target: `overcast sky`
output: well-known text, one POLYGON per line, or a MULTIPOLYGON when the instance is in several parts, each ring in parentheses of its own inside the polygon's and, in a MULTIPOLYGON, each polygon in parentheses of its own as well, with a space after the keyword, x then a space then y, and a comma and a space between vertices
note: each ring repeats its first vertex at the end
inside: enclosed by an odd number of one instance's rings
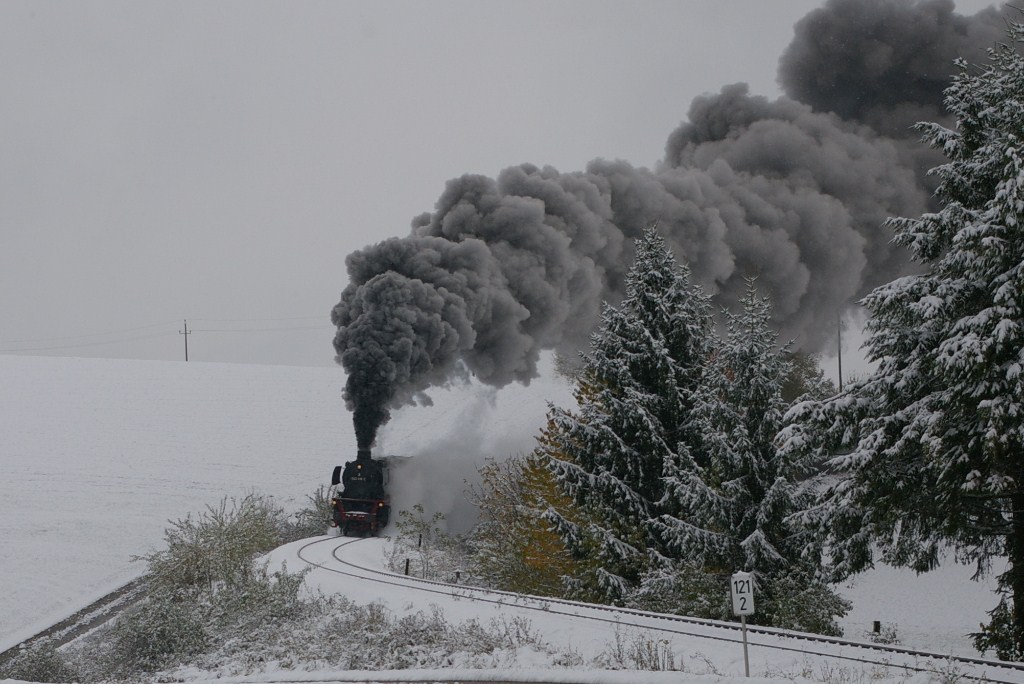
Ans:
MULTIPOLYGON (((793 23, 821 2, 802 0, 619 2, 303 2, 6 2, 0 3, 0 327, 0 353, 164 359, 184 358, 183 320, 188 318, 190 360, 334 366, 330 312, 347 282, 344 260, 348 253, 384 238, 408 234, 411 217, 432 209, 447 180, 468 172, 493 176, 506 166, 528 162, 574 172, 598 156, 652 167, 662 158, 667 135, 684 120, 692 98, 743 81, 755 94, 777 97, 776 62, 793 35, 793 23)), ((959 0, 958 12, 971 13, 991 3, 959 0)))

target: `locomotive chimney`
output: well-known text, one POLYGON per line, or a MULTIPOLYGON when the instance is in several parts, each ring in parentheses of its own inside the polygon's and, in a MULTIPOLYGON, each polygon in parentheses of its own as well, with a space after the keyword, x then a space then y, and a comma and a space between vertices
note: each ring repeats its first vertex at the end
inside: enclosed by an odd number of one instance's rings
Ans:
POLYGON ((357 461, 366 461, 371 460, 371 450, 367 448, 361 448, 357 450, 357 461))

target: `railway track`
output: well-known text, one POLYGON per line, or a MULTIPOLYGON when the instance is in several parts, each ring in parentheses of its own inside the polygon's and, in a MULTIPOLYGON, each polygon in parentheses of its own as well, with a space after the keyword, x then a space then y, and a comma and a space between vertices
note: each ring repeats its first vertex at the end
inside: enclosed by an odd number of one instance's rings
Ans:
POLYGON ((102 625, 139 600, 145 595, 144 577, 131 581, 110 593, 100 598, 61 621, 26 639, 16 646, 4 651, 0 652, 0 664, 7 662, 25 650, 45 643, 55 648, 66 644, 78 637, 102 625))
MULTIPOLYGON (((415 589, 419 591, 531 611, 563 615, 577 619, 600 622, 675 635, 742 644, 741 626, 737 623, 693 618, 518 594, 504 591, 471 587, 399 575, 377 569, 357 565, 343 557, 343 547, 362 541, 357 539, 328 538, 311 541, 298 549, 297 555, 305 563, 329 572, 391 586, 415 589), (333 544, 330 564, 314 560, 309 551, 313 546, 333 544)), ((922 650, 748 625, 748 642, 751 649, 773 649, 817 657, 914 672, 946 673, 958 678, 1002 684, 1024 684, 1024 664, 979 658, 956 656, 922 650)))

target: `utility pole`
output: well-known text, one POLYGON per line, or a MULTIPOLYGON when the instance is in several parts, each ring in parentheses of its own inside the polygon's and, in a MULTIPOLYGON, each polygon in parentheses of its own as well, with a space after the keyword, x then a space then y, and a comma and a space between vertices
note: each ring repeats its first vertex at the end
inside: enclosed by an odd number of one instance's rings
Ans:
POLYGON ((842 314, 840 313, 837 317, 837 349, 838 371, 838 388, 841 393, 843 389, 842 356, 842 340, 841 336, 842 328, 842 314))
POLYGON ((191 333, 188 329, 187 324, 187 320, 184 320, 184 330, 178 333, 184 335, 184 341, 185 357, 185 361, 188 362, 188 342, 187 344, 188 337, 191 333))

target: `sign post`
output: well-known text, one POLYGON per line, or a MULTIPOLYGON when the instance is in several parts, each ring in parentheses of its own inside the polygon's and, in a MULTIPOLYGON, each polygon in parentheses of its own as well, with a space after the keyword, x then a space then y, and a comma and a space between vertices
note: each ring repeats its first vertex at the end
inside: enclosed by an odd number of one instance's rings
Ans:
POLYGON ((753 582, 751 574, 746 572, 737 572, 732 575, 730 585, 733 613, 741 618, 745 673, 746 677, 750 677, 747 639, 746 616, 754 613, 754 597, 753 582))

